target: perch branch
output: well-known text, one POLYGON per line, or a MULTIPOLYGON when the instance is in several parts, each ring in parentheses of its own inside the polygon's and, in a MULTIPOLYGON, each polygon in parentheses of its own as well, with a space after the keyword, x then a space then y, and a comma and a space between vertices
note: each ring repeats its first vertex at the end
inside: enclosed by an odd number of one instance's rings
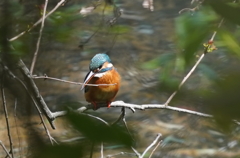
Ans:
MULTIPOLYGON (((84 84, 79 82, 74 82, 60 79, 52 77, 48 77, 47 75, 41 76, 37 76, 35 75, 31 77, 34 79, 48 79, 57 81, 73 84, 80 85, 84 84)), ((116 83, 112 84, 85 84, 83 85, 92 86, 109 86, 116 85, 116 83)))

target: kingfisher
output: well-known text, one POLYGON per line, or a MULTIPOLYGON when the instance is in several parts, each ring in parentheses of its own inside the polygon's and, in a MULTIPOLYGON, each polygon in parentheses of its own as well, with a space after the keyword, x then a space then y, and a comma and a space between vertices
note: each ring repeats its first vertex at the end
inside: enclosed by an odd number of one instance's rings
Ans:
POLYGON ((99 53, 94 56, 91 60, 89 67, 90 71, 87 74, 84 80, 84 82, 81 89, 83 90, 84 88, 85 97, 86 101, 94 105, 94 110, 98 109, 100 104, 105 104, 109 108, 111 103, 114 99, 120 87, 120 82, 121 78, 119 74, 116 69, 111 62, 111 60, 107 54, 99 53), (90 85, 90 84, 94 84, 95 85, 90 85))

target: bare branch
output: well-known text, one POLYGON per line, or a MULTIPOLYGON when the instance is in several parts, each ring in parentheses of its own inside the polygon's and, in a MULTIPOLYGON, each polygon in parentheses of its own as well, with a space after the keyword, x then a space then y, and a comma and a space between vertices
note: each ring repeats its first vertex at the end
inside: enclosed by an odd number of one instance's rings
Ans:
POLYGON ((179 84, 178 88, 168 99, 165 103, 165 105, 168 105, 169 103, 176 94, 178 91, 187 80, 191 75, 199 64, 204 57, 205 55, 205 53, 203 53, 196 63, 189 72, 184 78, 180 84, 179 84))
MULTIPOLYGON (((52 77, 48 77, 47 75, 41 76, 35 76, 35 75, 31 77, 34 79, 47 79, 54 80, 67 83, 79 85, 80 85, 84 84, 79 82, 74 82, 60 79, 52 77)), ((116 85, 116 83, 112 84, 86 84, 84 85, 91 86, 109 86, 116 85)))
POLYGON ((14 120, 16 128, 16 132, 18 137, 18 144, 19 152, 20 154, 19 154, 21 158, 21 150, 22 151, 20 138, 19 135, 18 125, 17 118, 17 98, 15 98, 14 113, 14 120))
POLYGON ((0 144, 8 156, 9 158, 13 158, 12 157, 9 153, 6 148, 2 142, 1 140, 0 143, 0 144))
POLYGON ((53 123, 54 118, 53 117, 52 113, 45 102, 43 98, 39 92, 38 88, 33 80, 31 76, 32 76, 29 71, 25 64, 24 64, 22 60, 19 60, 18 63, 18 65, 24 76, 27 80, 27 81, 29 84, 34 95, 33 95, 36 99, 36 100, 40 106, 48 120, 53 129, 55 129, 55 127, 53 123))
POLYGON ((44 26, 46 11, 47 6, 48 4, 48 0, 45 0, 44 8, 42 18, 43 19, 41 25, 41 27, 39 31, 39 35, 38 40, 36 46, 36 50, 34 54, 30 70, 31 75, 33 72, 37 57, 39 49, 41 39, 42 35, 42 33, 44 26))
POLYGON ((132 156, 136 156, 136 153, 135 153, 121 152, 119 153, 105 156, 107 157, 105 158, 111 158, 115 157, 119 155, 128 155, 132 157, 132 156))
POLYGON ((153 154, 160 144, 161 144, 162 140, 160 140, 151 153, 149 157, 150 158, 151 158, 153 154))
MULTIPOLYGON (((48 136, 51 143, 53 144, 53 142, 57 143, 54 139, 50 134, 49 130, 47 129, 46 125, 42 116, 42 113, 38 106, 38 103, 37 105, 36 101, 33 96, 30 92, 27 87, 22 80, 21 80, 17 77, 9 70, 7 66, 4 66, 4 70, 8 72, 10 75, 11 76, 19 82, 24 88, 27 92, 34 104, 37 110, 39 115, 44 128, 48 136)), ((49 122, 52 126, 51 122, 53 121, 49 122)), ((50 111, 49 108, 48 110, 50 111)))
POLYGON ((159 139, 162 135, 163 134, 158 133, 156 138, 146 149, 143 153, 140 158, 143 158, 146 153, 147 153, 149 149, 153 147, 158 141, 159 139))
MULTIPOLYGON (((205 54, 209 53, 208 52, 208 49, 212 46, 212 43, 214 39, 217 32, 218 31, 214 31, 213 35, 212 36, 209 41, 211 44, 208 44, 208 45, 204 50, 203 54, 201 56, 189 72, 184 78, 180 84, 179 83, 178 89, 174 92, 173 93, 168 99, 165 103, 166 107, 169 104, 172 99, 177 93, 178 91, 187 80, 191 75, 202 60, 204 58, 205 54)), ((224 20, 224 19, 223 17, 218 25, 218 28, 220 28, 224 20)))
MULTIPOLYGON (((42 22, 43 18, 43 17, 40 19, 32 25, 29 29, 24 31, 18 35, 10 39, 9 40, 9 41, 13 41, 17 39, 26 33, 30 31, 34 28, 39 24, 42 22)), ((62 5, 65 1, 66 0, 62 0, 59 2, 58 3, 50 12, 49 11, 47 15, 46 13, 45 19, 50 15, 62 5)))
POLYGON ((6 121, 8 134, 10 146, 10 150, 11 148, 10 152, 12 156, 12 158, 14 158, 13 148, 12 137, 11 135, 9 122, 8 118, 8 114, 6 101, 4 88, 3 86, 4 82, 3 84, 4 80, 3 82, 4 74, 2 77, 1 89, 2 99, 4 112, 6 121))
POLYGON ((135 148, 131 147, 134 152, 138 158, 141 158, 141 155, 135 148))
POLYGON ((103 151, 103 142, 101 142, 101 158, 104 158, 103 151))
POLYGON ((181 108, 168 106, 164 104, 145 104, 139 105, 135 104, 125 103, 122 101, 116 101, 111 103, 111 107, 123 107, 136 109, 140 110, 151 109, 166 109, 180 112, 189 113, 187 114, 192 114, 205 117, 212 117, 212 115, 206 114, 203 113, 190 110, 184 109, 181 108))

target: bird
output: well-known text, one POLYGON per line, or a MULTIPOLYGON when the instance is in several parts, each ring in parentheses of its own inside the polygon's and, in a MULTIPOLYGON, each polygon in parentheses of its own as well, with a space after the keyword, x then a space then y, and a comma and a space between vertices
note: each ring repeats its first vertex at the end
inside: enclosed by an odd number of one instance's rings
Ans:
POLYGON ((98 53, 100 54, 97 54, 92 58, 90 62, 89 69, 90 70, 87 74, 84 80, 81 90, 84 90, 84 94, 86 101, 92 104, 94 110, 98 109, 101 106, 105 104, 109 109, 111 103, 115 98, 118 91, 119 91, 121 78, 120 74, 118 73, 116 69, 113 65, 108 55, 103 53, 98 53), (95 84, 94 86, 88 84, 95 84))

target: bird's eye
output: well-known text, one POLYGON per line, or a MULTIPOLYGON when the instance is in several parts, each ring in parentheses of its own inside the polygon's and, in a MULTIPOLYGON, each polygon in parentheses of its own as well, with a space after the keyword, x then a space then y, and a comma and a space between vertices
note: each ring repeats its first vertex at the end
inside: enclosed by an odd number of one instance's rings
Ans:
POLYGON ((97 68, 100 69, 102 68, 102 65, 101 65, 97 68))

